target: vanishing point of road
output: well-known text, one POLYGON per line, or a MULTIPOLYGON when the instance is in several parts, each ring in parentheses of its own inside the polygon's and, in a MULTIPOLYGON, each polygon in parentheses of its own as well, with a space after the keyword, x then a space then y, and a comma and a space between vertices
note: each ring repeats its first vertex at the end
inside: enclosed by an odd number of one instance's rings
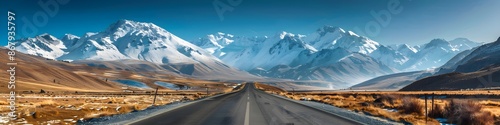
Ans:
POLYGON ((157 115, 146 118, 130 124, 137 125, 354 125, 359 123, 319 110, 281 98, 279 98, 256 89, 253 84, 248 84, 241 91, 220 96, 203 100, 157 115))

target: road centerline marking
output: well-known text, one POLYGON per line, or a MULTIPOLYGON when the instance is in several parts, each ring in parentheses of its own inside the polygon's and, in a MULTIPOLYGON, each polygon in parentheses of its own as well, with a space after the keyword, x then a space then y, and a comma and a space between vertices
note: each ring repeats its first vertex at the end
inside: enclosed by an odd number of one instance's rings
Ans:
POLYGON ((249 111, 250 106, 249 105, 249 101, 247 101, 246 112, 245 116, 244 125, 249 125, 249 113, 250 109, 249 111))

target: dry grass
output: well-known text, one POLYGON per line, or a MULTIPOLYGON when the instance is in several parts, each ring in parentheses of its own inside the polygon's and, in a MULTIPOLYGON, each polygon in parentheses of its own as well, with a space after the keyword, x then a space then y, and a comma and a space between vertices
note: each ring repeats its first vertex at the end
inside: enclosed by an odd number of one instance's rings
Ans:
MULTIPOLYGON (((16 101, 17 111, 19 114, 18 119, 23 119, 26 121, 10 121, 16 123, 25 122, 31 124, 75 124, 78 120, 82 120, 99 117, 111 115, 129 113, 129 112, 143 110, 151 106, 153 101, 154 95, 115 95, 83 94, 72 94, 68 95, 56 94, 20 94, 16 101)), ((192 94, 181 93, 177 94, 163 94, 157 96, 155 105, 163 105, 186 100, 193 100, 202 97, 198 94, 192 94)), ((4 114, 11 110, 8 109, 8 103, 4 101, 0 101, 0 113, 4 114)), ((0 94, 4 99, 8 94, 0 94)))
MULTIPOLYGON (((347 109, 356 112, 367 114, 374 116, 388 119, 399 122, 409 123, 417 125, 439 125, 439 122, 432 118, 446 118, 446 111, 447 105, 451 100, 447 98, 441 99, 436 98, 434 102, 434 110, 429 110, 432 105, 430 98, 427 103, 428 107, 428 115, 429 117, 426 122, 424 103, 424 99, 416 98, 425 94, 430 94, 434 93, 436 97, 441 96, 491 96, 500 93, 499 91, 437 91, 433 92, 305 92, 283 93, 281 95, 297 100, 307 100, 320 102, 330 104, 334 106, 347 109)), ((453 115, 455 116, 459 116, 463 119, 468 119, 464 117, 474 118, 482 121, 470 121, 463 120, 459 123, 456 121, 453 123, 460 124, 470 123, 473 125, 489 125, 496 121, 496 125, 500 123, 500 99, 476 98, 471 98, 469 99, 462 99, 474 101, 476 105, 481 105, 482 109, 474 113, 467 113, 472 115, 467 116, 453 115)), ((270 93, 277 93, 277 91, 267 91, 270 93)), ((461 112, 464 113, 469 110, 465 110, 461 112)))
POLYGON ((285 93, 286 93, 286 91, 280 88, 273 86, 269 85, 256 82, 254 83, 256 88, 262 90, 266 92, 271 93, 282 95, 285 93))
POLYGON ((486 112, 482 110, 482 105, 471 101, 467 101, 451 100, 449 104, 446 106, 445 111, 446 117, 448 117, 448 121, 452 123, 456 123, 458 125, 490 125, 494 124, 495 120, 490 112, 486 112))
POLYGON ((412 97, 404 97, 402 103, 403 101, 403 106, 402 104, 401 108, 405 114, 411 114, 415 113, 417 115, 424 115, 424 104, 420 102, 420 100, 416 98, 412 97))

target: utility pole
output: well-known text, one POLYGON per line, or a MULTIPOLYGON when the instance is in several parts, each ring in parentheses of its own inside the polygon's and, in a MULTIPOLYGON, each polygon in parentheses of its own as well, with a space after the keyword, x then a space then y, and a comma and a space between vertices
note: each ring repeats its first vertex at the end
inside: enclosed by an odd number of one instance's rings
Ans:
POLYGON ((153 102, 153 106, 155 103, 158 90, 158 88, 157 86, 155 93, 153 102))

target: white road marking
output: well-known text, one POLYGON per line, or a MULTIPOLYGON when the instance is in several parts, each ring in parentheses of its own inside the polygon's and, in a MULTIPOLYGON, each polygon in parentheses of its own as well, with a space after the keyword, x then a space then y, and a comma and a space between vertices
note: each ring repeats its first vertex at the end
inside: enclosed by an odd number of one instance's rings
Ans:
POLYGON ((245 116, 244 125, 249 125, 249 110, 250 106, 249 108, 249 102, 247 101, 246 113, 245 116))

